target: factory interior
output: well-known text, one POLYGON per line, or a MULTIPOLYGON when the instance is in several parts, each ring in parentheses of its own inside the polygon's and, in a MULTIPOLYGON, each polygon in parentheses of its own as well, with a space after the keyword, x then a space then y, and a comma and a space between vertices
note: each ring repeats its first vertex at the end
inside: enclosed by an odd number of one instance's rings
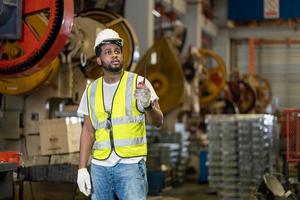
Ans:
POLYGON ((84 127, 85 116, 77 112, 83 93, 92 82, 105 75, 94 50, 95 39, 98 33, 107 28, 116 31, 123 40, 123 70, 135 73, 146 78, 150 82, 159 98, 158 102, 163 115, 163 125, 158 127, 152 125, 146 120, 145 129, 147 141, 146 174, 148 190, 147 200, 300 200, 300 5, 300 0, 18 0, 0 0, 0 200, 86 200, 91 198, 80 191, 78 184, 81 137, 84 127))

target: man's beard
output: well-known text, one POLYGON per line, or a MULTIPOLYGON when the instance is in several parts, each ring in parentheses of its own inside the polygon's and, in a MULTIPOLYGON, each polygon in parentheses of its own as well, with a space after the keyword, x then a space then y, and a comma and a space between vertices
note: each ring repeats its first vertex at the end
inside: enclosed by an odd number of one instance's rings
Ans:
POLYGON ((107 71, 112 72, 120 72, 122 70, 123 66, 122 64, 118 65, 120 66, 114 67, 110 64, 102 67, 107 71))

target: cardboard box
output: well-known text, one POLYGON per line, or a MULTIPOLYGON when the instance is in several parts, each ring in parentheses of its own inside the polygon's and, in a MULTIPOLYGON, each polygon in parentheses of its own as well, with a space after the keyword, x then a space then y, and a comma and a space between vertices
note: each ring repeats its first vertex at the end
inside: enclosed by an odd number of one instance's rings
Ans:
POLYGON ((41 149, 40 140, 40 135, 38 134, 32 134, 30 135, 25 135, 26 139, 26 148, 27 156, 41 155, 40 154, 41 149))
POLYGON ((64 105, 64 109, 63 107, 64 112, 77 112, 78 108, 79 105, 64 105))
POLYGON ((82 127, 81 123, 81 119, 77 117, 67 117, 65 118, 55 119, 43 120, 39 122, 40 141, 41 149, 41 155, 61 154, 62 153, 79 152, 80 136, 82 127))
MULTIPOLYGON (((78 199, 73 197, 76 195, 74 194, 76 190, 77 186, 76 184, 65 183, 53 182, 32 182, 24 181, 24 190, 23 199, 28 200, 35 199, 39 200, 41 199, 45 200, 50 199, 61 200, 65 200, 78 199)), ((82 198, 80 199, 89 199, 86 197, 82 198)))

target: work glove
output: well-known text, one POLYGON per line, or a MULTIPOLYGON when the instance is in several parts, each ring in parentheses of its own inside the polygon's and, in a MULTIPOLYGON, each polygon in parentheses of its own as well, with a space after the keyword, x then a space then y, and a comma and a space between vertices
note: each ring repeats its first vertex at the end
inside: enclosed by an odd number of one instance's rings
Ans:
POLYGON ((143 108, 147 108, 149 107, 151 102, 150 97, 151 99, 151 93, 149 88, 143 83, 138 83, 137 88, 135 91, 135 97, 140 103, 143 108))
POLYGON ((79 189, 84 195, 89 196, 91 193, 91 185, 90 176, 88 171, 87 168, 82 168, 78 170, 77 182, 79 189))

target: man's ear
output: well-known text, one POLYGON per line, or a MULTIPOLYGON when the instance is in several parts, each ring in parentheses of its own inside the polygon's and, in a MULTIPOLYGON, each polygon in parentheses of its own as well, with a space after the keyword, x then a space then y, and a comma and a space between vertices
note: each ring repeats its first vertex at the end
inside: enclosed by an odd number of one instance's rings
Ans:
POLYGON ((96 57, 98 58, 96 59, 99 66, 103 65, 102 64, 100 57, 96 57))

